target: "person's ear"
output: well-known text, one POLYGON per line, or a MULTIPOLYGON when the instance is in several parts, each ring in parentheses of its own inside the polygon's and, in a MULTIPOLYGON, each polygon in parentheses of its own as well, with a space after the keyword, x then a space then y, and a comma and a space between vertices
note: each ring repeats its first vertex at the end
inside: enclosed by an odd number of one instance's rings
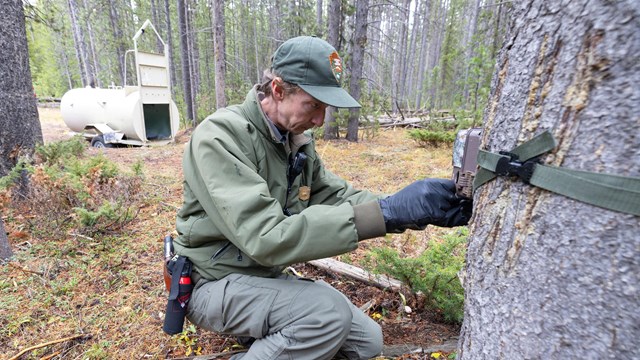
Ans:
POLYGON ((282 80, 280 77, 276 77, 271 81, 272 93, 277 100, 282 100, 284 97, 285 90, 283 86, 282 80))

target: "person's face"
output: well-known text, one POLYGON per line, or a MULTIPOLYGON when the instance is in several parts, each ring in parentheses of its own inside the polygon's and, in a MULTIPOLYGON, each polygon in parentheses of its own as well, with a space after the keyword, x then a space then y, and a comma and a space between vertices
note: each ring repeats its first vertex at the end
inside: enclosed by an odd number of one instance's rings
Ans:
POLYGON ((327 105, 317 100, 301 89, 297 89, 299 90, 292 93, 281 93, 281 97, 277 96, 277 102, 276 115, 272 120, 276 125, 283 130, 287 130, 293 134, 299 134, 314 127, 323 126, 325 113, 327 105))

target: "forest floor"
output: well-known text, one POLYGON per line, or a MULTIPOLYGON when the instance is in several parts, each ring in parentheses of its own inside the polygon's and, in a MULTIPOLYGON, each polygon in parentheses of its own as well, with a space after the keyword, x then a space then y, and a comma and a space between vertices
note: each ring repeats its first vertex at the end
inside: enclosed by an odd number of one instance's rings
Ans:
MULTIPOLYGON (((53 242, 29 233, 20 217, 4 218, 15 255, 15 261, 0 265, 0 359, 9 359, 32 346, 54 343, 26 351, 21 359, 142 359, 185 358, 196 353, 206 355, 226 353, 214 358, 227 359, 231 351, 240 349, 235 340, 185 324, 185 333, 171 337, 161 331, 166 299, 161 269, 163 236, 174 232, 175 216, 182 199, 182 179, 181 160, 184 147, 189 138, 188 132, 181 132, 175 144, 162 147, 136 148, 88 149, 88 156, 103 153, 123 169, 129 169, 137 162, 143 164, 144 176, 143 193, 147 200, 135 219, 119 237, 98 240, 69 233, 53 242)), ((318 141, 317 148, 327 167, 356 186, 376 192, 391 193, 419 178, 428 177, 449 177, 451 172, 450 148, 423 149, 409 139, 404 129, 387 129, 357 143, 342 141, 318 141)), ((377 314, 384 333, 385 353, 379 359, 424 359, 453 357, 459 326, 444 323, 440 314, 422 309, 418 296, 405 291, 406 303, 413 310, 407 314, 400 293, 380 289, 343 276, 320 270, 308 264, 294 264, 294 269, 305 276, 325 280, 344 293, 358 306, 368 305, 369 315, 377 314)), ((369 249, 388 245, 408 256, 423 253, 429 239, 442 236, 452 230, 429 228, 424 231, 413 231, 362 242, 358 250, 335 258, 360 267, 369 249)), ((71 137, 57 109, 39 108, 45 143, 71 137)))

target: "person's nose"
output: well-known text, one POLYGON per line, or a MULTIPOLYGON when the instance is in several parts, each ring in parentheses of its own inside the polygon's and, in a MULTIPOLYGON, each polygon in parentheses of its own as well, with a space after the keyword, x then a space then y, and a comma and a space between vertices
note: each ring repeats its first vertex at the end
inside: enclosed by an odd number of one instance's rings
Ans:
POLYGON ((313 125, 317 127, 319 127, 323 125, 324 121, 324 115, 314 117, 314 118, 312 121, 313 125))
POLYGON ((314 126, 319 127, 323 125, 327 106, 322 104, 321 108, 316 111, 316 113, 312 119, 312 124, 313 122, 314 126))

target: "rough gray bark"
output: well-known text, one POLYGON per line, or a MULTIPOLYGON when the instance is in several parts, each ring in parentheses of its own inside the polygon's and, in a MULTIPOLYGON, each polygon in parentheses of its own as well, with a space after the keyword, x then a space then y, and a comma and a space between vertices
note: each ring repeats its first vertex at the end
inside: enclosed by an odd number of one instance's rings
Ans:
MULTIPOLYGON (((341 0, 329 0, 328 10, 327 33, 327 42, 333 46, 339 53, 341 49, 340 38, 340 33, 342 20, 341 9, 341 0)), ((333 107, 328 107, 326 110, 324 124, 325 122, 323 139, 327 140, 339 138, 338 125, 335 116, 336 109, 333 107)))
MULTIPOLYGON (((349 90, 350 94, 354 99, 359 100, 361 95, 361 86, 360 81, 362 77, 365 47, 367 42, 367 27, 369 0, 356 0, 355 24, 355 28, 351 43, 351 70, 349 86, 349 90)), ((346 139, 349 141, 358 142, 358 129, 360 114, 360 108, 352 108, 350 112, 348 121, 346 139)))
MULTIPOLYGON (((497 179, 480 188, 475 195, 474 217, 471 228, 464 281, 465 293, 465 313, 459 345, 458 359, 640 359, 640 313, 638 309, 640 294, 640 217, 602 209, 508 179, 497 179)), ((560 144, 555 150, 542 158, 541 162, 573 169, 640 177, 640 86, 640 33, 640 3, 632 1, 578 0, 563 3, 540 0, 514 2, 511 29, 501 53, 492 86, 492 94, 485 114, 483 146, 490 151, 508 150, 546 129, 551 131, 560 144)))
POLYGON ((214 35, 215 72, 215 82, 216 104, 217 108, 222 108, 227 106, 227 103, 225 95, 226 86, 225 77, 226 71, 225 34, 224 11, 224 0, 214 0, 212 8, 213 15, 214 35))
MULTIPOLYGON (((18 160, 19 156, 31 153, 36 144, 42 142, 42 134, 36 106, 36 99, 32 89, 23 5, 21 0, 0 0, 0 30, 0 49, 4 49, 0 53, 0 177, 7 175, 18 160)), ((0 215, 0 258, 5 259, 12 255, 4 227, 2 218, 0 215)))

